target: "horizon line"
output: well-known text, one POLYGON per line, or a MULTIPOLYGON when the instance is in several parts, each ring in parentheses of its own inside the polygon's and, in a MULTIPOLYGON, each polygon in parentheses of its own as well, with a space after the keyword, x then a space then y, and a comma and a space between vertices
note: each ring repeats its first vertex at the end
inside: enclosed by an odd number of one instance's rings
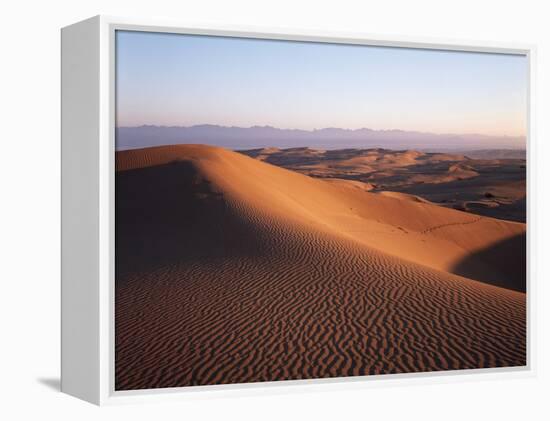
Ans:
POLYGON ((516 135, 510 134, 490 134, 475 132, 436 132, 415 130, 399 129, 394 128, 388 129, 373 129, 368 127, 352 128, 347 128, 330 126, 326 127, 309 129, 295 128, 285 128, 268 125, 260 125, 242 126, 207 123, 200 123, 202 124, 183 125, 149 124, 115 126, 115 129, 160 128, 180 128, 185 129, 203 127, 214 127, 230 129, 272 129, 284 131, 298 131, 312 133, 327 130, 339 130, 351 132, 355 132, 364 130, 374 132, 395 132, 442 136, 473 136, 494 137, 517 138, 526 138, 527 134, 520 134, 516 135))

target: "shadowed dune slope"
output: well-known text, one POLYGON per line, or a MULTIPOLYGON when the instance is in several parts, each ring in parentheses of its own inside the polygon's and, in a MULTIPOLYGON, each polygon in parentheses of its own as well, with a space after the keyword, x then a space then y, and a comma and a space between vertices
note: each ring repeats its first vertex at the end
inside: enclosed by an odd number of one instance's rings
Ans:
POLYGON ((519 283, 487 250, 525 232, 525 225, 474 216, 406 198, 386 196, 303 176, 224 149, 195 145, 186 145, 117 152, 116 194, 116 389, 133 389, 194 385, 522 365, 526 364, 525 345, 525 294, 480 282, 490 272, 496 285, 494 270, 507 276, 505 284, 520 289, 519 283), (469 274, 471 280, 448 272, 457 269, 469 274))

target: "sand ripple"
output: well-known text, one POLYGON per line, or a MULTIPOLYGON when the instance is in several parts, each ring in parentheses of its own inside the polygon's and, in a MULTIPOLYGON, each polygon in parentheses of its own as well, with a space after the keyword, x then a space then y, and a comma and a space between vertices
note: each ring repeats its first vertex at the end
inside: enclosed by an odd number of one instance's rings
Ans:
POLYGON ((117 193, 117 246, 122 258, 117 264, 116 295, 116 390, 298 379, 526 365, 525 325, 525 294, 489 285, 401 259, 338 235, 313 223, 303 223, 270 211, 263 204, 242 200, 193 175, 190 181, 174 190, 158 193, 158 189, 142 190, 143 198, 124 189, 133 183, 132 174, 128 172, 117 193), (179 254, 150 259, 144 254, 139 265, 123 254, 123 248, 138 243, 146 249, 148 240, 161 249, 164 243, 153 234, 162 230, 167 219, 174 235, 164 246, 182 245, 179 254), (154 206, 168 194, 175 208, 161 219, 154 206), (190 213, 187 208, 192 197, 200 203, 197 212, 190 213), (147 222, 147 227, 142 236, 134 230, 147 222), (178 226, 173 224, 178 214, 185 215, 178 226), (208 239, 198 238, 201 232, 213 233, 208 239), (184 199, 172 201, 179 191, 184 199), (205 210, 213 207, 218 210, 212 215, 205 210))

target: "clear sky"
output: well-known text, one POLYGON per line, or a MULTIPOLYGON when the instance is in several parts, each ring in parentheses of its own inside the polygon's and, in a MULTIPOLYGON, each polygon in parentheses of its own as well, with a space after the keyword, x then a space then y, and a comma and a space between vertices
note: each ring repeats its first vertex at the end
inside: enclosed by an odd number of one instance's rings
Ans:
POLYGON ((117 31, 117 126, 162 125, 187 126, 202 124, 248 127, 255 125, 268 125, 280 128, 312 129, 329 127, 413 130, 440 133, 476 133, 494 135, 524 136, 526 132, 527 61, 526 56, 472 53, 331 44, 117 31))

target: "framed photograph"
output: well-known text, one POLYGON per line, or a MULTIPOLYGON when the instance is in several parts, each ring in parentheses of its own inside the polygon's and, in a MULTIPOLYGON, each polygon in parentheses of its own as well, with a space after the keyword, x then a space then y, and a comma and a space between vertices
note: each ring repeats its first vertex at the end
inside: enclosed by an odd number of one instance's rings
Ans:
POLYGON ((386 39, 345 34, 327 34, 239 28, 196 28, 102 17, 96 17, 62 29, 62 391, 97 404, 172 396, 194 391, 222 391, 269 386, 284 387, 386 378, 395 379, 452 374, 471 376, 504 375, 532 370, 530 351, 529 202, 530 104, 532 47, 386 39))

